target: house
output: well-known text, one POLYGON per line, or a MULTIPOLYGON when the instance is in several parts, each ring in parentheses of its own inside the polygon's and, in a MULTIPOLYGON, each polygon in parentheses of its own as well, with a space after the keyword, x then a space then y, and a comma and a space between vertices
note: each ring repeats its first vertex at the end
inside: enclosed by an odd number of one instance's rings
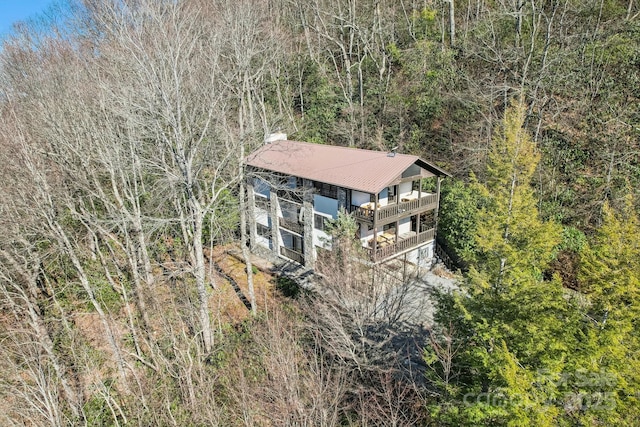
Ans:
POLYGON ((416 156, 286 140, 285 134, 275 134, 267 138, 264 145, 247 157, 246 164, 249 171, 248 198, 250 239, 253 250, 269 250, 280 256, 313 269, 318 252, 329 246, 329 237, 325 231, 327 220, 336 218, 339 209, 344 208, 353 215, 359 226, 358 237, 372 262, 377 263, 401 256, 406 260, 418 264, 425 265, 431 262, 434 254, 441 179, 449 174, 436 166, 425 161, 416 156))

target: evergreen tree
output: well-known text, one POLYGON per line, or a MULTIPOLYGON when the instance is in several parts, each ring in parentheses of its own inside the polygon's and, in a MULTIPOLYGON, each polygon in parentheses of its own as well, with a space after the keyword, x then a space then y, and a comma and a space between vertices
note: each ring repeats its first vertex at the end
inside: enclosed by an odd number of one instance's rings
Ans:
POLYGON ((585 293, 584 315, 579 346, 572 359, 575 371, 580 370, 589 375, 589 380, 574 385, 573 392, 580 404, 580 411, 573 414, 587 424, 598 422, 610 425, 638 425, 640 421, 640 404, 637 392, 640 388, 640 328, 638 322, 640 310, 640 226, 637 215, 633 207, 633 200, 629 195, 621 212, 617 215, 607 202, 603 208, 603 221, 592 242, 582 251, 579 278, 585 293))
POLYGON ((462 348, 455 362, 459 369, 457 402, 447 411, 438 413, 441 419, 455 424, 482 425, 550 425, 557 416, 559 409, 547 403, 554 393, 554 384, 536 384, 534 380, 540 371, 562 372, 565 354, 570 351, 573 338, 567 325, 576 314, 571 300, 564 297, 559 279, 545 280, 543 274, 554 253, 554 248, 560 241, 560 229, 556 224, 541 221, 530 181, 540 158, 535 146, 523 126, 525 109, 520 103, 506 110, 502 127, 494 139, 489 158, 486 184, 475 183, 474 187, 485 200, 485 205, 480 209, 475 237, 476 255, 461 293, 442 299, 438 316, 441 323, 453 323, 462 348))

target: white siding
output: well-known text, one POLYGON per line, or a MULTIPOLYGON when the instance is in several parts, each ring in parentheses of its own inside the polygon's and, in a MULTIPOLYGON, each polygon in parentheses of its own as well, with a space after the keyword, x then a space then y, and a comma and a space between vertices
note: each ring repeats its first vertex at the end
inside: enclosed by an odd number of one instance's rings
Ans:
POLYGON ((313 234, 313 241, 314 249, 316 245, 317 246, 328 249, 330 249, 331 246, 330 241, 330 237, 325 232, 320 230, 314 229, 313 234))
POLYGON ((257 209, 255 210, 256 218, 256 223, 258 223, 268 227, 270 226, 268 213, 267 213, 261 209, 257 209))
POLYGON ((404 218, 399 221, 398 234, 401 235, 405 233, 407 233, 411 231, 411 218, 404 218))
POLYGON ((399 184, 399 193, 401 198, 409 194, 411 194, 412 190, 412 182, 410 181, 408 182, 404 182, 399 184))
POLYGON ((424 268, 429 268, 433 262, 434 252, 434 242, 432 241, 427 244, 407 253, 407 261, 424 268))
POLYGON ((271 249, 270 239, 268 239, 259 235, 257 235, 256 238, 256 244, 257 244, 268 249, 271 249))
POLYGON ((373 237, 373 228, 370 228, 367 224, 361 223, 360 226, 360 234, 362 243, 364 244, 365 242, 373 237))
POLYGON ((388 189, 386 188, 380 192, 378 196, 379 203, 382 207, 383 206, 387 205, 388 201, 388 189))

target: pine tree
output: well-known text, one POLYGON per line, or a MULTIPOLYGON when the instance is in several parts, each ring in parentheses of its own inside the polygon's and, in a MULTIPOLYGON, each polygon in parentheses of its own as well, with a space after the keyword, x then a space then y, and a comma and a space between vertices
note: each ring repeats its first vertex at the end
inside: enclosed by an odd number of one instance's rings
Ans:
POLYGON ((543 273, 554 254, 554 249, 560 241, 560 226, 540 219, 531 182, 540 157, 532 140, 523 127, 525 108, 521 102, 506 109, 503 125, 493 141, 489 158, 486 183, 474 183, 475 187, 486 203, 479 212, 475 239, 476 253, 463 290, 451 299, 443 298, 438 317, 441 322, 455 322, 458 338, 465 343, 457 361, 460 371, 460 397, 465 402, 455 408, 457 415, 451 423, 483 425, 551 425, 559 410, 548 403, 555 393, 554 384, 535 385, 533 380, 539 371, 561 372, 565 356, 570 350, 573 336, 566 326, 577 315, 572 302, 566 298, 559 279, 545 280, 543 273), (483 398, 469 399, 476 395, 483 398))
POLYGON ((603 207, 603 221, 592 242, 582 251, 579 278, 586 297, 584 319, 582 326, 580 345, 576 350, 572 361, 576 370, 581 369, 593 377, 591 383, 583 384, 577 391, 585 396, 580 417, 586 423, 598 421, 611 425, 638 425, 640 421, 640 396, 636 393, 640 388, 640 291, 640 224, 633 206, 633 200, 629 195, 621 212, 616 214, 607 202, 603 207))

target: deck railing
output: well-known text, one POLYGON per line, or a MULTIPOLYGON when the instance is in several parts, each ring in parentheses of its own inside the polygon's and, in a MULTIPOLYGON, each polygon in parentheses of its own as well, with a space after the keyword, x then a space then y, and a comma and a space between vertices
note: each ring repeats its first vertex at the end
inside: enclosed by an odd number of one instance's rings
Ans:
POLYGON ((403 239, 398 239, 398 241, 381 247, 376 248, 375 255, 372 248, 367 248, 370 256, 373 261, 380 261, 404 251, 418 246, 434 239, 435 232, 434 228, 421 233, 413 235, 403 239))
POLYGON ((283 228, 294 232, 299 234, 303 234, 304 230, 304 226, 299 221, 295 220, 293 220, 281 217, 278 217, 278 220, 279 226, 283 228))
POLYGON ((304 264, 304 255, 301 253, 289 248, 282 246, 284 247, 280 247, 280 254, 283 256, 300 264, 304 264))
POLYGON ((391 218, 400 216, 408 212, 414 213, 423 210, 427 210, 434 209, 437 205, 437 194, 429 194, 420 198, 413 199, 380 207, 375 211, 370 208, 358 206, 352 206, 351 211, 357 220, 358 219, 373 222, 374 216, 374 212, 376 212, 378 222, 391 218))

